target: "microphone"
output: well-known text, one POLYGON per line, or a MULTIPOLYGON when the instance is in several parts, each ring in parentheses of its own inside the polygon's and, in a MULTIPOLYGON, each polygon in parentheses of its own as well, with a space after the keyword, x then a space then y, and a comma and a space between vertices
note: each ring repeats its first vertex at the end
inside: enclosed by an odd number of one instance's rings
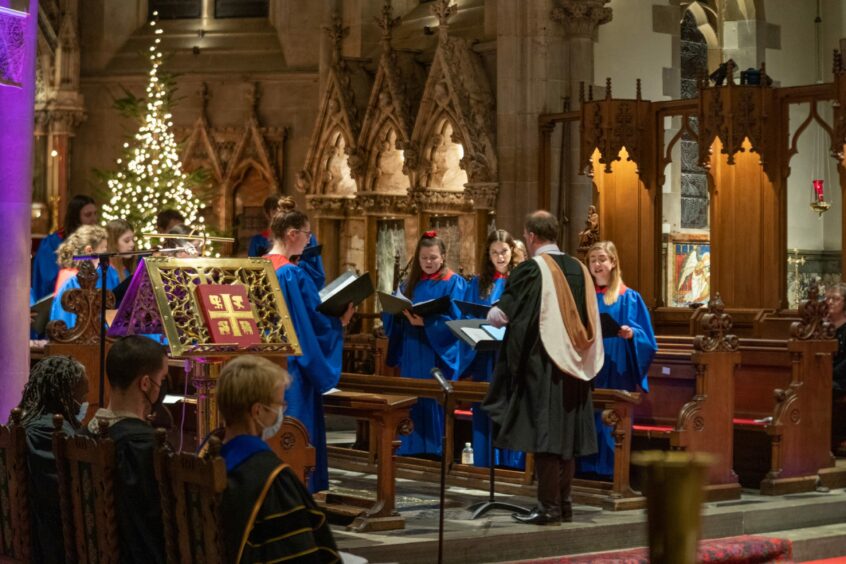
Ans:
POLYGON ((164 248, 160 247, 154 250, 155 252, 162 253, 173 253, 184 252, 191 256, 191 257, 195 257, 199 255, 197 248, 191 243, 186 243, 184 246, 172 248, 164 248))
POLYGON ((444 392, 448 394, 453 392, 453 388, 451 383, 447 380, 442 372, 439 368, 435 367, 430 371, 431 376, 437 381, 444 392))

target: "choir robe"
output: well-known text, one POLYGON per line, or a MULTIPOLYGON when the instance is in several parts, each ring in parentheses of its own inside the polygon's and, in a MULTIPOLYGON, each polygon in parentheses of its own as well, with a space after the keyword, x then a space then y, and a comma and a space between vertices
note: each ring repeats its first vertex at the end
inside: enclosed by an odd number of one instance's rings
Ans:
MULTIPOLYGON (((490 463, 491 424, 489 415, 483 411, 480 403, 473 403, 472 408, 472 413, 474 465, 478 467, 488 467, 490 463)), ((475 352, 462 341, 459 346, 466 350, 465 355, 471 364, 464 375, 474 381, 489 382, 494 369, 497 353, 496 351, 475 352)), ((480 290, 478 276, 472 278, 468 284, 465 301, 486 305, 491 305, 498 301, 505 289, 507 281, 507 276, 497 273, 492 283, 489 294, 483 297, 480 290)), ((521 469, 525 468, 525 456, 523 452, 506 449, 494 449, 494 464, 521 469)))
MULTIPOLYGON (((606 305, 604 301, 604 288, 598 289, 597 296, 600 313, 608 313, 619 325, 627 325, 632 328, 634 335, 632 339, 624 339, 616 336, 604 338, 605 360, 603 367, 594 380, 594 386, 598 388, 616 389, 634 392, 640 390, 648 392, 647 376, 649 367, 657 351, 657 344, 648 311, 639 293, 622 285, 618 300, 613 305, 606 305)), ((612 476, 614 467, 614 441, 610 427, 601 422, 601 413, 595 412, 599 450, 597 454, 579 459, 579 472, 612 476)))
MULTIPOLYGON (((318 254, 300 260, 297 265, 306 272, 318 290, 322 289, 325 286, 326 278, 324 267, 322 260, 322 255, 318 254)), ((318 245, 315 235, 312 233, 306 248, 314 247, 318 245)))
POLYGON ((338 562, 340 557, 326 518, 289 466, 282 463, 263 440, 256 436, 238 435, 223 445, 221 453, 226 463, 228 483, 222 499, 222 508, 227 562, 242 564, 285 561, 309 563, 338 562))
MULTIPOLYGON (((417 327, 410 324, 404 315, 382 314, 385 333, 389 339, 386 362, 390 366, 399 366, 402 377, 425 379, 431 377, 430 370, 436 366, 442 370, 446 378, 455 380, 461 374, 468 363, 462 352, 459 342, 446 325, 447 321, 460 318, 460 313, 453 302, 448 313, 424 317, 424 327, 417 327)), ((410 411, 415 430, 409 435, 403 436, 397 454, 402 455, 427 454, 440 455, 444 421, 442 408, 437 400, 420 398, 410 411)), ((414 290, 414 295, 409 298, 414 304, 447 295, 459 300, 465 297, 467 284, 464 278, 447 270, 441 279, 421 279, 414 290)))
POLYGON ((37 301, 54 292, 56 279, 58 275, 59 269, 56 252, 59 246, 64 241, 64 230, 59 230, 49 235, 42 240, 35 255, 32 268, 32 278, 31 285, 36 302, 37 301))
POLYGON ((271 250, 272 246, 270 239, 271 234, 269 229, 268 229, 251 237, 248 249, 248 257, 261 257, 268 253, 271 250))
MULTIPOLYGON (((65 563, 65 557, 62 522, 59 504, 58 478, 54 454, 52 448, 52 439, 54 430, 52 414, 46 414, 24 424, 27 448, 27 462, 29 481, 32 562, 47 564, 65 563)), ((75 436, 76 430, 66 419, 63 424, 63 431, 69 436, 75 436)))
POLYGON ((320 300, 317 289, 306 272, 280 255, 268 255, 277 268, 276 273, 303 355, 288 357, 288 370, 293 379, 284 396, 288 405, 286 413, 300 420, 308 431, 310 440, 316 450, 316 467, 309 480, 309 491, 314 492, 328 489, 328 460, 322 394, 336 386, 340 379, 343 345, 343 329, 338 318, 327 316, 317 311, 320 300))
MULTIPOLYGON (((76 325, 77 315, 67 311, 62 307, 61 302, 62 295, 67 291, 71 289, 77 289, 81 287, 78 280, 78 276, 72 276, 57 290, 51 307, 50 320, 64 320, 69 330, 76 325)), ((106 286, 107 290, 113 290, 121 283, 115 267, 109 266, 106 273, 106 286)), ((101 288, 102 283, 99 268, 97 274, 96 288, 101 288)))

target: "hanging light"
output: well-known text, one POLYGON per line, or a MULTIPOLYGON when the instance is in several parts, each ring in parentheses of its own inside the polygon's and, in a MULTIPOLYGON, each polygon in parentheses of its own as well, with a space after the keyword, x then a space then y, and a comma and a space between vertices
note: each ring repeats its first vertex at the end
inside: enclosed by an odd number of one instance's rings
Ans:
MULTIPOLYGON (((825 200, 823 175, 830 177, 828 168, 829 162, 824 152, 825 133, 822 127, 817 123, 814 145, 813 165, 816 169, 815 173, 812 172, 812 196, 810 206, 820 217, 831 207, 831 203, 825 200)), ((821 32, 822 19, 820 13, 820 0, 817 0, 815 24, 816 60, 817 83, 822 84, 821 32)))
POLYGON ((813 195, 810 207, 821 216, 824 213, 831 207, 831 204, 824 199, 824 179, 812 179, 813 195))

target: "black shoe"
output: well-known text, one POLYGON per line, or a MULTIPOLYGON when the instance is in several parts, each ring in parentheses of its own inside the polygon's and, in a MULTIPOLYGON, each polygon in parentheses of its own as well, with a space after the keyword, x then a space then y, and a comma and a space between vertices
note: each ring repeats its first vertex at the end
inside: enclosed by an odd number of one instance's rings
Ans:
POLYGON ((558 525, 562 522, 560 512, 546 511, 535 507, 529 514, 525 515, 515 513, 511 515, 513 519, 520 523, 536 525, 558 525))

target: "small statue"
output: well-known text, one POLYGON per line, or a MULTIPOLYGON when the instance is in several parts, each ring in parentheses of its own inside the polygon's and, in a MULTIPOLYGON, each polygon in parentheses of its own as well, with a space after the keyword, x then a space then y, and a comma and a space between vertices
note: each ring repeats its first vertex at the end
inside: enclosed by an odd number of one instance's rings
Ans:
POLYGON ((579 233, 579 250, 584 251, 588 249, 599 240, 599 218, 596 206, 592 205, 588 208, 587 220, 585 221, 586 228, 579 233))

